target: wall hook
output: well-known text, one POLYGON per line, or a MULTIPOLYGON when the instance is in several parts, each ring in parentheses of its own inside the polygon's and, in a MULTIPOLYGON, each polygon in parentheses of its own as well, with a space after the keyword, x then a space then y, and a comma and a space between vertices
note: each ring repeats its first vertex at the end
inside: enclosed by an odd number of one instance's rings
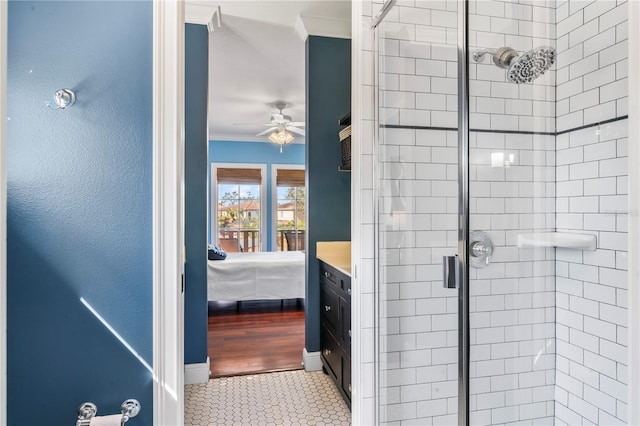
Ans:
POLYGON ((73 105, 76 100, 76 96, 74 92, 70 89, 59 89, 54 94, 53 100, 57 106, 52 106, 49 101, 46 102, 49 107, 50 108, 55 110, 60 109, 64 109, 73 105))

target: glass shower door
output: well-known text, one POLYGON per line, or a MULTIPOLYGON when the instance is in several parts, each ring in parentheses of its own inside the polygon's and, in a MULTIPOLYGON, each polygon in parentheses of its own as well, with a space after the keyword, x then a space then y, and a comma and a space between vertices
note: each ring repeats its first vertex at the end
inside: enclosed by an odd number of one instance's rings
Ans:
POLYGON ((377 193, 377 315, 376 313, 379 424, 403 422, 418 424, 458 424, 458 290, 443 288, 443 256, 456 255, 458 243, 458 189, 457 2, 418 2, 394 6, 376 30, 377 66, 377 122, 378 142, 375 147, 377 193))
POLYGON ((529 81, 526 69, 508 80, 510 70, 496 66, 494 53, 503 52, 506 66, 535 47, 553 48, 552 5, 536 7, 507 2, 443 2, 418 0, 393 6, 375 30, 376 128, 378 138, 375 145, 376 189, 377 404, 379 424, 497 424, 524 421, 540 424, 553 423, 553 406, 555 335, 554 249, 521 244, 529 233, 555 229, 555 71, 551 70, 529 81), (448 271, 442 259, 449 257, 448 271))

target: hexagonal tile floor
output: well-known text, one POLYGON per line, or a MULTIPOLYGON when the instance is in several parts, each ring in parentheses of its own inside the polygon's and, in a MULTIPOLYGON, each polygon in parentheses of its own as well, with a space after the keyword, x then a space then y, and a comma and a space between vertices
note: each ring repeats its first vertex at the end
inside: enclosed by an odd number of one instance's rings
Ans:
POLYGON ((298 370, 292 371, 211 379, 207 384, 185 385, 185 425, 203 426, 208 425, 259 425, 263 426, 280 425, 351 425, 351 413, 330 378, 321 372, 308 372, 298 370))

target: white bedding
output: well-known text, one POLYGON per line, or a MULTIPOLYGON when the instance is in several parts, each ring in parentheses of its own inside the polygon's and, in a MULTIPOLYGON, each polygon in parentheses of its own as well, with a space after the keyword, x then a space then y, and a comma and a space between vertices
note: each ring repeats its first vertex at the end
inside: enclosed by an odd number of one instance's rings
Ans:
POLYGON ((305 253, 298 251, 287 251, 285 252, 270 252, 228 253, 226 260, 208 261, 208 301, 237 301, 271 299, 305 298, 305 253))

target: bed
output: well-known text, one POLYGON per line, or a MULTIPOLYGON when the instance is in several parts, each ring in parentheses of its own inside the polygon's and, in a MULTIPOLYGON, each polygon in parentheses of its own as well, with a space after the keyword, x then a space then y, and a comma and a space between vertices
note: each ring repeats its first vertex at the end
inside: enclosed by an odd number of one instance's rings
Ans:
POLYGON ((305 298, 305 253, 300 251, 286 251, 284 252, 264 252, 228 253, 225 260, 208 260, 208 301, 235 301, 305 298))

